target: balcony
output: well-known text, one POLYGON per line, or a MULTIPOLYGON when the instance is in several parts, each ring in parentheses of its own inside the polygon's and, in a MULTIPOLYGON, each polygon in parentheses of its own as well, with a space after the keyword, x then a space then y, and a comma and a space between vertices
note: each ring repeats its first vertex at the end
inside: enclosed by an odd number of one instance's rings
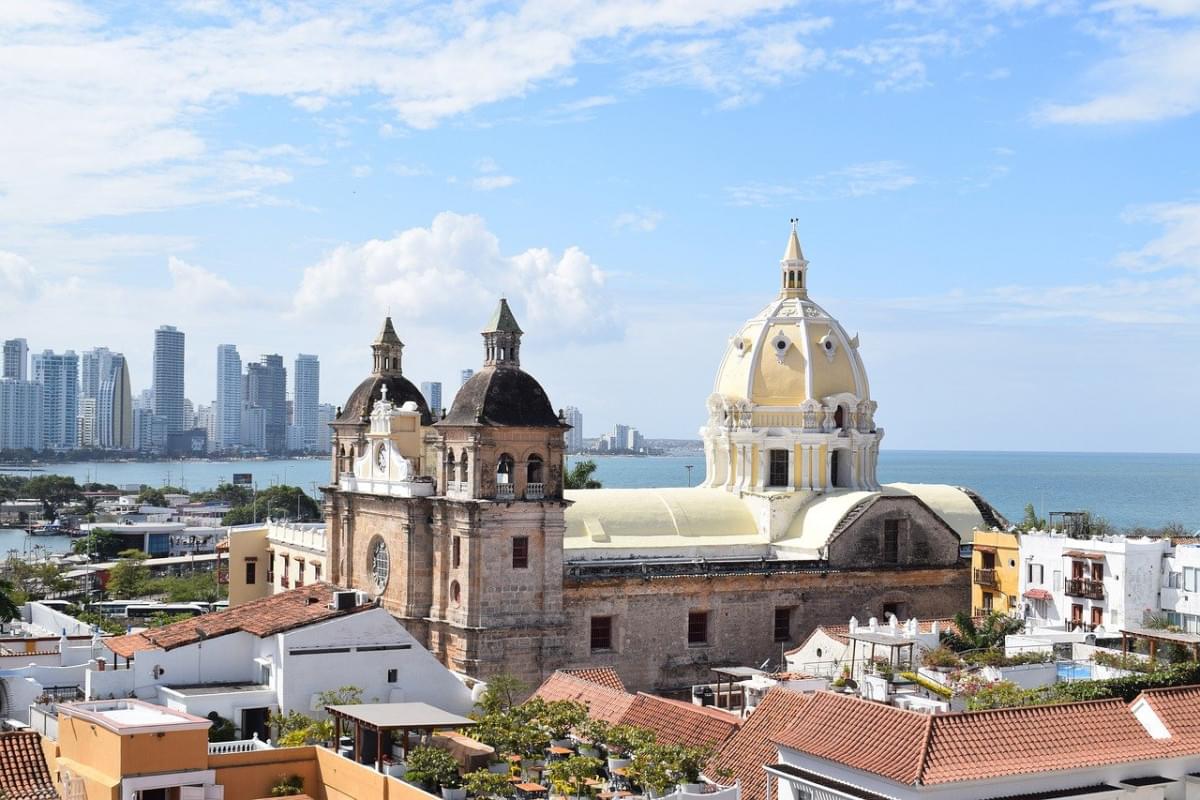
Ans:
POLYGON ((1095 623, 1084 622, 1082 619, 1072 618, 1067 625, 1068 630, 1074 632, 1094 632, 1098 625, 1095 623))
POLYGON ((499 483, 496 485, 495 498, 498 500, 511 500, 515 499, 515 488, 513 484, 509 483, 499 483))
POLYGON ((987 568, 978 568, 974 570, 974 582, 979 585, 992 586, 997 586, 996 575, 996 570, 987 568))
POLYGON ((1097 600, 1103 600, 1105 596, 1104 593, 1103 581, 1084 578, 1074 578, 1066 580, 1065 594, 1072 597, 1086 598, 1097 600))
POLYGON ((994 607, 989 606, 987 607, 974 607, 972 610, 972 616, 977 618, 982 617, 987 617, 997 612, 994 607))
POLYGON ((530 500, 542 500, 545 495, 545 490, 544 483, 536 482, 538 483, 526 483, 525 499, 530 500))

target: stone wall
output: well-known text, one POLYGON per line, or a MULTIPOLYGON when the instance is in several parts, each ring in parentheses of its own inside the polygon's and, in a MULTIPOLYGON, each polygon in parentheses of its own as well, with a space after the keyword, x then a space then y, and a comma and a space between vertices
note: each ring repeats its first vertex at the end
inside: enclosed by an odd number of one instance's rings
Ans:
POLYGON ((927 566, 948 567, 956 565, 959 559, 960 537, 934 512, 916 497, 880 496, 869 505, 829 543, 828 559, 832 567, 860 569, 868 567, 912 567, 927 566), (898 538, 897 561, 889 562, 885 559, 883 543, 885 523, 888 519, 898 521, 898 538))
POLYGON ((631 690, 654 691, 673 690, 712 680, 711 666, 781 664, 783 651, 797 645, 819 624, 844 624, 854 615, 864 622, 872 616, 883 619, 884 604, 900 604, 905 614, 925 618, 950 616, 968 606, 970 584, 969 569, 957 565, 951 568, 880 571, 811 572, 783 574, 677 578, 646 580, 639 578, 567 581, 563 599, 566 620, 565 659, 567 667, 613 666, 631 690), (590 617, 613 616, 613 651, 593 653, 590 648, 590 617), (687 644, 688 613, 693 610, 709 611, 709 643, 701 646, 687 644), (788 641, 774 641, 775 608, 792 608, 788 641))

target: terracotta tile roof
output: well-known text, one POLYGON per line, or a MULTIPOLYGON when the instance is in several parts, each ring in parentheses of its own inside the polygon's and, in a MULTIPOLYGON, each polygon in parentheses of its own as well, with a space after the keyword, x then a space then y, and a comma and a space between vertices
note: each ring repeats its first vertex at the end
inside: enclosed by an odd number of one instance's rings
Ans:
POLYGON ((771 741, 773 737, 796 721, 802 713, 812 695, 793 691, 778 686, 771 688, 736 733, 722 744, 704 771, 710 779, 726 785, 733 780, 740 781, 742 800, 766 800, 766 775, 762 765, 774 763, 778 747, 771 741), (729 778, 719 777, 717 772, 726 770, 733 774, 729 778))
POLYGON ((611 667, 600 667, 596 668, 565 669, 560 671, 587 681, 619 691, 625 692, 626 688, 618 673, 611 667))
POLYGON ((40 734, 30 731, 0 733, 0 796, 10 800, 58 800, 59 795, 54 786, 42 747, 40 734))
POLYGON ((556 671, 539 688, 533 695, 547 701, 566 699, 582 703, 588 707, 590 716, 614 724, 634 725, 652 730, 661 742, 715 748, 735 733, 740 725, 739 719, 723 711, 697 706, 691 703, 663 698, 643 693, 635 695, 587 680, 565 671, 556 671))
POLYGON ((1196 747, 1200 745, 1200 686, 1186 686, 1181 687, 1147 690, 1142 692, 1135 700, 1144 699, 1163 723, 1177 745, 1196 747))
MULTIPOLYGON (((1160 757, 1187 744, 1152 739, 1121 699, 929 716, 830 692, 817 692, 799 720, 775 738, 780 745, 905 784, 934 784, 1107 765, 1160 757)), ((1200 707, 1200 689, 1189 702, 1193 716, 1200 707)), ((1200 737, 1191 740, 1191 751, 1195 753, 1200 737)))
MULTIPOLYGON (((820 625, 802 642, 796 647, 786 651, 785 655, 790 655, 799 652, 806 646, 808 638, 820 631, 843 644, 849 644, 849 624, 843 624, 827 625, 820 625)), ((953 618, 937 618, 926 620, 918 620, 918 626, 920 633, 930 633, 934 622, 938 623, 940 630, 957 632, 958 630, 953 618)), ((983 617, 975 617, 975 621, 982 621, 983 617)), ((906 621, 900 621, 899 625, 903 625, 906 621)), ((887 627, 881 624, 881 630, 887 627)), ((860 625, 860 630, 866 626, 860 625)))
POLYGON ((622 724, 633 725, 654 731, 659 741, 674 744, 715 749, 737 732, 741 724, 740 719, 726 712, 682 701, 669 699, 643 693, 639 693, 621 720, 622 724))
POLYGON ((329 607, 335 587, 327 583, 315 583, 300 588, 251 601, 235 607, 128 635, 106 639, 104 644, 117 655, 129 657, 140 651, 155 649, 169 650, 207 639, 242 631, 265 637, 296 628, 373 607, 373 604, 360 605, 349 611, 339 611, 329 607))
POLYGON ((634 695, 590 681, 564 671, 555 671, 538 689, 533 695, 547 701, 560 700, 570 700, 582 703, 589 708, 589 716, 614 724, 618 724, 634 700, 634 695))

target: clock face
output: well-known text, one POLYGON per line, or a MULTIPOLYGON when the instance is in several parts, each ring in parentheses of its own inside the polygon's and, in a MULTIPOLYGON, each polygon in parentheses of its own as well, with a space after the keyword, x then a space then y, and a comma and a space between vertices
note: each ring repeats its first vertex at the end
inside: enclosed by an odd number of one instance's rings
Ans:
POLYGON ((376 460, 378 467, 381 471, 386 471, 388 459, 386 448, 382 445, 380 445, 377 450, 376 456, 376 460))

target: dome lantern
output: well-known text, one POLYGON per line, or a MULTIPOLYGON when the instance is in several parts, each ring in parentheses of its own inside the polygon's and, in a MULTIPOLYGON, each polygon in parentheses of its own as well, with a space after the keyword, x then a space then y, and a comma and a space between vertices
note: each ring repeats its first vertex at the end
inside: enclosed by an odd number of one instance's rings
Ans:
POLYGON ((490 321, 482 333, 485 347, 485 366, 510 367, 520 368, 519 353, 521 337, 523 333, 509 307, 505 298, 501 298, 499 304, 490 321))
POLYGON ((807 297, 806 283, 807 279, 806 274, 808 263, 803 255, 796 228, 799 218, 791 218, 792 227, 789 239, 781 265, 781 296, 788 297, 807 297))
POLYGON ((401 363, 402 359, 403 344, 397 336, 390 316, 387 316, 380 333, 372 344, 373 360, 373 375, 396 376, 402 375, 401 363))

